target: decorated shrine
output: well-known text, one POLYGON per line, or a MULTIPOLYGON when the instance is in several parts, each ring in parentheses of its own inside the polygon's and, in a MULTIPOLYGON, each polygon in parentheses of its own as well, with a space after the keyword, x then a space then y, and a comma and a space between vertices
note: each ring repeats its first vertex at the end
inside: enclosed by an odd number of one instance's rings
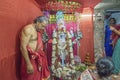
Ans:
MULTIPOLYGON (((32 22, 36 17, 44 14, 49 20, 49 24, 46 28, 45 41, 47 36, 49 42, 45 44, 46 48, 47 57, 49 66, 52 67, 52 64, 55 64, 58 60, 58 65, 53 67, 56 67, 51 70, 57 69, 54 72, 53 76, 59 77, 61 79, 67 76, 68 76, 67 80, 68 79, 72 77, 71 74, 74 74, 76 71, 81 70, 81 65, 78 64, 86 62, 87 64, 91 63, 90 64, 95 62, 94 59, 95 59, 94 54, 94 35, 93 37, 94 32, 93 17, 94 10, 94 6, 100 2, 102 0, 14 0, 16 1, 10 0, 5 0, 0 2, 0 13, 1 21, 0 19, 1 26, 2 26, 0 30, 1 34, 1 38, 0 42, 1 46, 0 47, 1 51, 0 58, 0 79, 5 80, 20 80, 20 59, 21 56, 19 48, 20 44, 19 41, 19 33, 21 29, 22 28, 26 25, 32 22), (68 72, 64 70, 69 70, 70 72, 63 74, 66 76, 61 76, 61 73, 68 72), (64 68, 63 72, 57 73, 57 71, 61 71, 61 67, 65 67, 64 68), (57 14, 58 12, 62 12, 63 13, 59 15, 59 18, 57 14), (59 28, 61 24, 62 28, 59 32, 58 26, 59 28), (56 58, 52 58, 56 55, 57 59, 56 62, 54 59, 56 58), (88 54, 89 52, 89 56, 85 56, 88 54), (58 34, 57 35, 57 36, 54 35, 58 34), (64 52, 65 54, 62 53, 64 52), (77 67, 75 66, 78 65, 77 67), (10 73, 12 74, 7 74, 10 73)), ((82 66, 82 69, 85 70, 87 66, 82 66)), ((75 80, 77 79, 72 79, 75 80)))
POLYGON ((44 6, 43 4, 42 9, 44 13, 49 20, 49 24, 46 29, 47 34, 50 41, 48 41, 47 46, 47 50, 45 50, 50 52, 47 52, 48 59, 48 63, 51 68, 53 74, 52 75, 59 78, 67 79, 71 79, 71 78, 75 79, 74 75, 76 71, 75 70, 75 63, 80 63, 81 61, 79 55, 79 49, 80 43, 79 41, 82 37, 82 32, 81 32, 79 27, 80 25, 80 14, 79 12, 75 12, 79 9, 80 9, 80 3, 71 1, 57 0, 59 1, 48 1, 44 6), (69 10, 70 9, 72 10, 69 10))
MULTIPOLYGON (((82 9, 83 11, 82 4, 80 2, 68 0, 50 0, 52 1, 48 1, 44 4, 41 4, 41 7, 40 7, 44 14, 49 20, 49 24, 46 28, 46 32, 48 35, 49 40, 48 41, 46 50, 47 52, 48 63, 51 68, 52 77, 54 76, 61 79, 78 79, 75 77, 76 69, 77 65, 85 61, 86 64, 86 58, 85 56, 83 60, 82 58, 83 58, 80 54, 80 47, 83 47, 81 46, 80 45, 80 39, 84 39, 82 32, 80 28, 81 27, 80 20, 85 16, 83 15, 82 17, 82 9)), ((93 62, 90 58, 94 57, 92 56, 93 55, 89 56, 89 63, 91 63, 93 62)), ((85 14, 88 15, 90 14, 86 14, 86 12, 85 11, 85 14)), ((92 16, 93 15, 89 16, 92 17, 92 16)))

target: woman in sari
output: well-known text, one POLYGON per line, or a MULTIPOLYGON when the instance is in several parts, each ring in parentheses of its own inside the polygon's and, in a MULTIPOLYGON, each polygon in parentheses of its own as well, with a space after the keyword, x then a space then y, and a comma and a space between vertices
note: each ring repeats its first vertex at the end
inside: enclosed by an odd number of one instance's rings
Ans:
POLYGON ((106 56, 111 57, 112 57, 113 51, 112 38, 111 39, 112 31, 110 30, 110 26, 115 26, 116 22, 115 18, 110 18, 109 21, 109 25, 106 25, 105 30, 105 42, 104 47, 105 45, 105 50, 106 56))
POLYGON ((120 34, 120 26, 115 26, 117 27, 110 26, 110 30, 114 31, 113 32, 112 37, 113 35, 113 42, 112 42, 114 46, 114 49, 112 58, 114 65, 115 68, 113 72, 115 74, 119 74, 120 70, 120 59, 119 61, 120 55, 120 36, 119 38, 120 34))

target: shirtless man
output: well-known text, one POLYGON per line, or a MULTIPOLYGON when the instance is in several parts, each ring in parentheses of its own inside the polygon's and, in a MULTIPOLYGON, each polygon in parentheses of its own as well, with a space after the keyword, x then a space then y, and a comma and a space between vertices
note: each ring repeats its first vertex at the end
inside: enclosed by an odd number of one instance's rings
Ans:
POLYGON ((20 47, 21 51, 23 58, 22 56, 21 72, 21 80, 47 80, 47 79, 49 76, 50 75, 48 67, 46 55, 43 50, 42 38, 41 34, 42 36, 41 30, 45 30, 43 29, 47 26, 48 22, 47 18, 43 16, 41 16, 37 17, 34 21, 34 23, 28 25, 23 28, 21 33, 20 42, 20 47))

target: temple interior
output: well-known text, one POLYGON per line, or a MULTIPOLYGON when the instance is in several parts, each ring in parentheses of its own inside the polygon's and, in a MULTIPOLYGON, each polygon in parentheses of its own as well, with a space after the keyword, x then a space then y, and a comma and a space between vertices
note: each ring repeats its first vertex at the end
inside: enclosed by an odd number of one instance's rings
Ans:
MULTIPOLYGON (((109 19, 111 18, 115 18, 116 20, 116 25, 120 26, 120 0, 1 0, 0 3, 0 33, 0 80, 21 80, 20 74, 21 58, 22 57, 20 49, 20 33, 22 28, 26 25, 32 23, 34 19, 38 16, 44 15, 48 17, 49 19, 49 23, 47 27, 46 26, 46 30, 48 37, 48 39, 53 40, 54 40, 54 36, 51 34, 54 34, 54 29, 55 29, 58 22, 57 21, 57 12, 61 11, 64 16, 65 29, 71 34, 72 38, 70 37, 72 41, 69 45, 72 43, 72 47, 69 48, 69 51, 71 51, 74 57, 74 59, 76 66, 76 73, 80 73, 77 76, 77 78, 71 79, 53 79, 52 77, 48 80, 120 80, 120 75, 113 75, 100 79, 98 79, 96 69, 96 62, 102 57, 108 57, 112 58, 112 55, 113 51, 111 54, 107 54, 106 49, 106 45, 105 41, 106 35, 106 26, 109 25, 109 19), (90 75, 90 71, 91 72, 95 73, 91 75, 88 79, 80 76, 87 74, 83 72, 87 70, 90 75), (88 67, 91 70, 89 71, 88 71, 88 67)), ((48 66, 51 67, 52 65, 52 60, 51 56, 53 55, 53 47, 52 42, 48 41, 46 46, 46 51, 48 63, 48 66)), ((60 63, 65 65, 64 61, 60 63)), ((110 50, 107 51, 110 53, 110 50)))

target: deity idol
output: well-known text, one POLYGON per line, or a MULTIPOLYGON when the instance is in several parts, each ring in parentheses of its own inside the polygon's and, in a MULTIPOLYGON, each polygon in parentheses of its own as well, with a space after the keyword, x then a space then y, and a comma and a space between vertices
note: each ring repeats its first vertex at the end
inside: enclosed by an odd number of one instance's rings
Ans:
POLYGON ((72 38, 70 34, 66 29, 64 24, 64 20, 63 13, 60 11, 58 11, 56 15, 57 25, 57 29, 53 31, 53 35, 52 48, 52 65, 51 67, 53 75, 52 73, 52 75, 57 77, 60 78, 69 80, 73 79, 70 77, 73 77, 73 75, 75 72, 75 66, 73 52, 73 46, 72 41, 71 37, 72 38))

